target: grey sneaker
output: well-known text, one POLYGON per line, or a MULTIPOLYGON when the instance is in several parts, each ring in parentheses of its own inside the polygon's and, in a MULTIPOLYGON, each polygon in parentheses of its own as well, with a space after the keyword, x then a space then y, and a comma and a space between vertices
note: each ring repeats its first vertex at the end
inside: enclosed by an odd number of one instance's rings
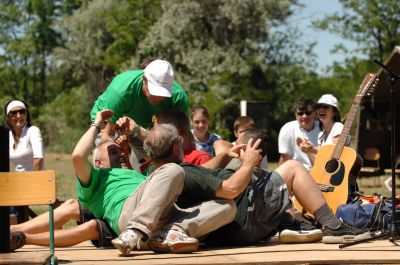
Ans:
POLYGON ((26 244, 26 238, 25 233, 24 233, 20 231, 15 231, 17 232, 11 232, 10 235, 10 251, 14 251, 22 247, 26 244))
POLYGON ((308 243, 320 241, 322 238, 322 230, 315 226, 304 222, 295 221, 295 222, 291 224, 286 226, 280 231, 279 236, 279 241, 282 243, 308 243))
POLYGON ((322 241, 323 243, 332 244, 339 244, 348 243, 360 240, 371 238, 371 234, 370 231, 360 229, 344 224, 342 220, 341 219, 341 224, 336 228, 324 227, 322 228, 323 236, 322 241))
POLYGON ((148 242, 148 246, 155 252, 160 253, 189 253, 193 252, 197 250, 199 245, 199 241, 195 238, 189 237, 184 231, 184 230, 178 227, 174 227, 170 228, 166 227, 157 233, 157 235, 148 242))
POLYGON ((124 255, 128 255, 132 249, 136 248, 135 247, 139 248, 139 242, 142 237, 142 235, 138 230, 132 229, 128 229, 123 232, 116 238, 111 241, 114 246, 124 255))

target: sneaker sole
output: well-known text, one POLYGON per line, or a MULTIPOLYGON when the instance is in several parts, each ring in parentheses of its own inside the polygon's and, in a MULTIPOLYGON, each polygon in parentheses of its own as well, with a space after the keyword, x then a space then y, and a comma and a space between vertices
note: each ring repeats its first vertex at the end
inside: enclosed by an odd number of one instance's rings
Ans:
POLYGON ((129 255, 129 254, 131 250, 129 247, 124 247, 118 240, 114 239, 110 242, 121 252, 121 254, 126 256, 129 255))
POLYGON ((171 253, 178 254, 191 253, 197 250, 199 246, 199 242, 195 243, 185 243, 167 244, 160 242, 153 241, 148 243, 148 245, 154 252, 159 253, 171 253))
POLYGON ((339 244, 348 243, 360 240, 368 239, 371 238, 371 234, 369 231, 362 234, 356 235, 352 235, 334 236, 323 236, 322 241, 323 243, 330 244, 339 244))
POLYGON ((308 243, 317 242, 321 240, 322 238, 322 231, 319 229, 314 229, 316 230, 306 231, 301 232, 297 231, 285 230, 280 233, 279 238, 279 242, 282 243, 286 244, 293 243, 308 243))

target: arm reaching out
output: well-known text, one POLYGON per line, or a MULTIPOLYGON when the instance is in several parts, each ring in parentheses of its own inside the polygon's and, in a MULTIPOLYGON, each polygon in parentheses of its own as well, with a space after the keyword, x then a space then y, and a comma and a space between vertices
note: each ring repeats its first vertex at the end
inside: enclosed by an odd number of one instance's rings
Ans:
POLYGON ((99 131, 105 128, 109 119, 111 118, 113 114, 112 110, 103 110, 96 113, 95 119, 93 123, 85 133, 80 139, 74 149, 72 156, 73 165, 77 176, 79 179, 82 185, 89 185, 91 180, 91 165, 88 158, 93 148, 94 143, 99 131))
POLYGON ((132 119, 128 117, 120 117, 116 122, 116 126, 115 126, 118 132, 123 135, 127 135, 135 137, 142 141, 144 141, 144 140, 147 135, 148 131, 140 126, 132 119))

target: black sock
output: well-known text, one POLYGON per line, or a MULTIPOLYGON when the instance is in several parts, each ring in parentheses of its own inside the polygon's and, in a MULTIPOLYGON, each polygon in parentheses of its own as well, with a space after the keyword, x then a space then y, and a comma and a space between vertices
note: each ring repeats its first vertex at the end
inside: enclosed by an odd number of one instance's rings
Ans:
POLYGON ((317 221, 323 226, 327 226, 331 228, 336 228, 340 226, 340 221, 334 216, 333 212, 329 206, 325 203, 325 204, 315 211, 314 215, 317 221))

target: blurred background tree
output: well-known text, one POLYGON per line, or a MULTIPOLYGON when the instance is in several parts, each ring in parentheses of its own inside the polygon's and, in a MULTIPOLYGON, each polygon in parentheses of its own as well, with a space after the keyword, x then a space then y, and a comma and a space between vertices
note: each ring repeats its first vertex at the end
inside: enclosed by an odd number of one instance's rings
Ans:
POLYGON ((316 98, 325 93, 334 93, 342 104, 341 113, 346 113, 365 73, 377 70, 371 63, 371 58, 383 60, 398 42, 400 20, 398 14, 400 7, 398 1, 380 0, 340 0, 344 11, 314 22, 317 28, 329 31, 356 42, 363 57, 357 57, 339 45, 331 52, 341 52, 347 55, 344 63, 334 63, 324 75, 313 70, 317 64, 313 51, 315 40, 305 44, 297 41, 303 34, 298 28, 288 23, 294 11, 302 6, 295 0, 201 0, 40 0, 0 1, 0 79, 2 86, 0 93, 0 104, 4 105, 7 99, 18 97, 32 104, 35 123, 43 128, 48 150, 70 152, 79 136, 89 125, 89 113, 94 101, 104 90, 115 75, 128 69, 137 68, 140 62, 148 56, 168 59, 175 68, 176 77, 189 95, 191 105, 201 103, 208 107, 213 119, 213 130, 227 138, 231 136, 233 120, 239 115, 239 100, 264 102, 264 109, 256 116, 266 121, 266 129, 269 135, 269 156, 272 161, 277 157, 277 135, 281 126, 293 117, 291 106, 295 99, 301 96, 316 98))

